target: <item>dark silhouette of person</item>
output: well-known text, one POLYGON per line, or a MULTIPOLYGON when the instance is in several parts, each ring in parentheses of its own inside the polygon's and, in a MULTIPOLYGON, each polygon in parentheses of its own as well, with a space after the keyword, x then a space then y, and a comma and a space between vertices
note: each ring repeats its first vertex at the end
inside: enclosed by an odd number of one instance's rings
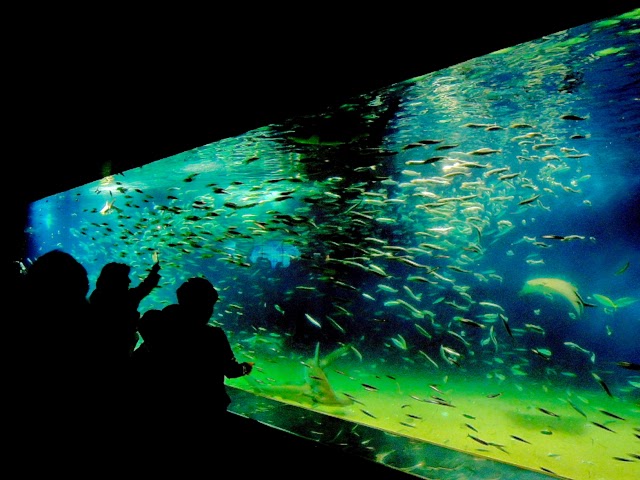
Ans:
POLYGON ((137 286, 131 287, 130 266, 124 263, 112 262, 105 264, 96 280, 96 287, 90 295, 89 300, 96 325, 95 330, 96 335, 91 340, 94 349, 106 368, 126 366, 138 342, 138 323, 140 318, 139 305, 158 285, 161 278, 159 274, 160 264, 154 254, 154 263, 146 277, 137 286))
POLYGON ((91 319, 87 297, 89 286, 87 271, 72 255, 57 248, 38 257, 27 270, 22 286, 22 300, 24 312, 22 320, 24 349, 28 351, 29 356, 37 361, 37 369, 46 380, 54 381, 84 367, 77 362, 89 348, 83 339, 91 327, 91 319), (54 378, 49 377, 50 372, 54 378))
POLYGON ((11 359, 19 358, 24 348, 23 336, 27 323, 24 314, 25 303, 23 297, 23 293, 25 286, 27 269, 21 260, 3 261, 3 277, 5 281, 3 288, 3 297, 5 300, 6 310, 14 314, 13 320, 3 322, 0 344, 1 351, 4 353, 6 359, 11 363, 11 359), (20 312, 20 316, 15 316, 15 312, 20 312))
POLYGON ((152 382, 153 378, 146 378, 153 376, 162 376, 162 369, 161 365, 170 361, 171 357, 171 327, 168 316, 163 314, 163 310, 153 309, 148 309, 141 317, 138 323, 138 331, 142 340, 139 346, 132 354, 133 376, 146 382, 143 390, 153 386, 152 382))
MULTIPOLYGON (((234 378, 251 374, 253 362, 238 362, 224 330, 210 322, 219 293, 207 278, 193 277, 184 282, 176 291, 178 303, 166 306, 161 310, 148 310, 143 316, 140 323, 143 342, 134 355, 137 377, 142 379, 140 386, 143 392, 141 403, 148 407, 143 414, 143 423, 149 435, 157 441, 171 432, 171 438, 191 438, 212 447, 205 439, 229 440, 231 414, 227 410, 231 401, 225 386, 225 378, 234 378), (156 414, 163 411, 161 418, 156 414)), ((192 445, 193 449, 204 448, 204 444, 192 445)), ((187 447, 186 439, 181 447, 187 447)))
POLYGON ((87 297, 90 283, 85 267, 69 253, 56 249, 43 254, 27 265, 24 274, 22 264, 12 274, 19 284, 12 286, 15 297, 9 300, 17 308, 9 318, 11 337, 4 341, 12 346, 3 368, 3 434, 7 440, 3 449, 4 457, 18 468, 32 472, 45 468, 47 472, 60 471, 68 474, 83 473, 92 464, 118 472, 135 467, 137 440, 132 434, 136 427, 136 400, 128 390, 114 390, 100 373, 92 339, 96 337, 96 323, 87 297), (34 454, 38 459, 37 465, 33 463, 34 454))
POLYGON ((20 286, 20 309, 13 321, 18 324, 13 342, 20 346, 6 366, 4 408, 9 414, 4 425, 13 450, 9 456, 31 458, 34 452, 46 452, 52 456, 64 450, 78 452, 78 442, 81 437, 85 443, 91 430, 95 427, 93 411, 100 410, 95 401, 95 386, 92 375, 93 366, 91 350, 86 341, 92 325, 87 297, 89 281, 86 269, 69 253, 57 249, 41 254, 27 269, 20 286), (61 440, 61 431, 68 440, 61 440))

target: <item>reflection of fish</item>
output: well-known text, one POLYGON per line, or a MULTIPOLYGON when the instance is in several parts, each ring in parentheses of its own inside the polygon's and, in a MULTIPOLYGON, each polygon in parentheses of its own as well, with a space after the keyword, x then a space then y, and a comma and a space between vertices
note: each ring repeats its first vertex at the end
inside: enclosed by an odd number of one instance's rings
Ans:
POLYGON ((542 294, 548 297, 555 295, 560 295, 571 303, 577 315, 581 316, 584 310, 585 303, 577 292, 577 288, 572 284, 564 280, 556 278, 535 278, 527 281, 520 292, 520 294, 528 294, 535 293, 542 294))

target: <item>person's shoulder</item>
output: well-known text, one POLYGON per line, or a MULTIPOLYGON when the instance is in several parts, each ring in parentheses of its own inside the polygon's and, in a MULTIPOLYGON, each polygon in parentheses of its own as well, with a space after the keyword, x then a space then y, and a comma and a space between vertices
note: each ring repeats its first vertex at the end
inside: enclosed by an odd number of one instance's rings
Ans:
POLYGON ((180 305, 176 304, 171 304, 166 306, 161 310, 163 314, 170 315, 178 314, 181 310, 181 309, 180 305))
POLYGON ((143 321, 149 321, 157 319, 163 317, 163 310, 157 309, 149 309, 142 314, 140 320, 143 321))
POLYGON ((203 325, 205 331, 209 333, 207 334, 213 337, 226 337, 226 334, 222 328, 208 323, 208 324, 203 325))
POLYGON ((105 295, 102 289, 96 287, 93 291, 89 294, 88 299, 90 303, 97 303, 103 300, 105 296, 105 295))

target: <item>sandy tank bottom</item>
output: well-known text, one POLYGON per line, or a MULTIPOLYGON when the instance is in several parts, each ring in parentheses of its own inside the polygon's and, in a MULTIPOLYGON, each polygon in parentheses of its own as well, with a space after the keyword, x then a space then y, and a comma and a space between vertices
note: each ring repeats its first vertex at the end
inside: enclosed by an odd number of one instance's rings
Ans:
MULTIPOLYGON (((386 365, 367 365, 342 359, 324 371, 338 398, 351 399, 352 404, 344 406, 314 404, 312 399, 278 388, 305 385, 305 363, 279 357, 277 361, 258 358, 251 382, 241 378, 226 381, 234 387, 355 423, 474 455, 488 458, 534 471, 576 480, 608 480, 640 478, 640 404, 637 388, 624 389, 626 398, 609 397, 604 391, 570 388, 543 383, 525 376, 503 382, 490 374, 481 376, 454 372, 446 374, 438 370, 424 371, 412 375, 395 373, 386 365)), ((377 452, 377 458, 384 463, 385 452, 377 452)))

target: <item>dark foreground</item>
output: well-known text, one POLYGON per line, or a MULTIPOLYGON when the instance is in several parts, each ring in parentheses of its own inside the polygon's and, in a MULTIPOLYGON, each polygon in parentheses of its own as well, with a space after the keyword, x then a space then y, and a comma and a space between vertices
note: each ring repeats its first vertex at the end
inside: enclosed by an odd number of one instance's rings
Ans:
POLYGON ((330 480, 352 478, 383 478, 387 480, 407 480, 421 478, 380 464, 341 450, 336 447, 309 440, 261 423, 257 421, 238 416, 237 421, 247 433, 246 457, 241 460, 228 462, 229 469, 234 472, 238 478, 276 478, 280 480, 293 479, 300 480, 320 478, 330 480))

